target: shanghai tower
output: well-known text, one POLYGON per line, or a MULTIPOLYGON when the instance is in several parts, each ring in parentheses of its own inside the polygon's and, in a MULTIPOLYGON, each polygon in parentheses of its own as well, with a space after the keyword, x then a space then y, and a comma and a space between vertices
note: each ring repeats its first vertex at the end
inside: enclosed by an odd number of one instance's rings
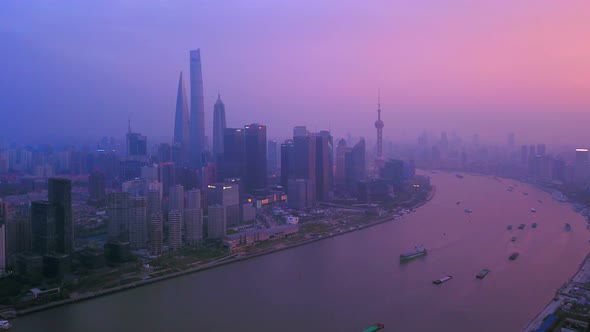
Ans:
POLYGON ((174 145, 181 145, 185 150, 189 143, 189 120, 188 105, 184 81, 183 80, 182 72, 181 71, 178 85, 178 89, 177 96, 175 117, 174 138, 174 145))
POLYGON ((190 96, 191 101, 190 114, 190 155, 189 159, 192 163, 194 167, 201 168, 201 155, 205 146, 205 130, 204 126, 205 122, 204 115, 204 101, 203 84, 201 66, 201 62, 200 49, 190 51, 190 96))
POLYGON ((225 107, 221 99, 219 94, 218 99, 214 106, 214 110, 213 133, 213 152, 216 158, 219 154, 224 154, 224 134, 226 127, 225 107))

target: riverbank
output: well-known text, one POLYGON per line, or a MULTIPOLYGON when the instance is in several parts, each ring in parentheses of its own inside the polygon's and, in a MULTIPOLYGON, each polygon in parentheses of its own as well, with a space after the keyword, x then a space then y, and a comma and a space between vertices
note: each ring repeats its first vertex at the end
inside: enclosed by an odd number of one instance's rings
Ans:
MULTIPOLYGON (((273 247, 248 254, 235 253, 220 258, 212 262, 200 266, 155 277, 139 281, 94 292, 79 294, 74 294, 71 298, 53 302, 20 310, 17 310, 17 315, 22 316, 49 309, 79 302, 143 286, 199 272, 234 263, 298 247, 319 241, 375 226, 386 222, 398 220, 394 216, 388 215, 368 222, 356 228, 343 230, 329 235, 321 236, 288 244, 279 244, 273 247)), ((417 203, 408 208, 416 209, 424 205, 433 199, 436 193, 436 186, 432 186, 431 190, 425 200, 417 203)))

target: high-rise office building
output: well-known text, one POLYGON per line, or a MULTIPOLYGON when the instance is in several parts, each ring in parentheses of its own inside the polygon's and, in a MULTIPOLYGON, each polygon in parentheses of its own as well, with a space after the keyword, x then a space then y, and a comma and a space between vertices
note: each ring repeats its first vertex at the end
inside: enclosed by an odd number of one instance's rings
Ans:
POLYGON ((131 132, 131 128, 130 127, 126 137, 127 155, 127 160, 131 161, 135 161, 144 163, 147 162, 147 138, 139 133, 135 133, 131 132))
POLYGON ((145 197, 129 197, 128 211, 129 233, 129 242, 131 250, 146 249, 148 239, 147 235, 148 231, 147 226, 147 204, 145 197))
POLYGON ((200 49, 190 51, 190 97, 191 101, 190 110, 190 145, 192 166, 198 168, 202 165, 201 155, 205 147, 205 122, 204 99, 203 85, 200 49))
POLYGON ((297 136, 293 138, 294 149, 293 154, 293 161, 289 160, 290 168, 290 179, 308 179, 308 188, 309 192, 307 196, 307 201, 311 204, 316 203, 316 137, 312 135, 305 136, 297 136))
POLYGON ((226 128, 224 132, 224 150, 222 166, 220 167, 218 179, 221 180, 228 178, 244 178, 245 165, 246 159, 245 152, 245 133, 244 129, 238 128, 226 128))
POLYGON ((316 181, 315 185, 316 193, 316 199, 320 201, 324 201, 328 200, 332 189, 332 182, 333 148, 332 143, 333 145, 332 137, 328 131, 322 131, 316 135, 316 145, 315 150, 316 154, 315 159, 315 169, 316 181))
POLYGON ((312 202, 308 200, 308 194, 310 193, 309 184, 310 181, 307 179, 288 179, 287 203, 289 208, 296 209, 300 209, 304 208, 309 207, 312 202))
POLYGON ((513 133, 509 133, 508 138, 508 145, 510 148, 514 147, 515 143, 515 134, 513 133))
POLYGON ((539 156, 545 156, 546 154, 546 145, 544 144, 537 144, 536 149, 536 154, 539 156))
POLYGON ((589 176, 590 171, 589 162, 589 150, 585 148, 579 148, 575 150, 574 176, 574 181, 577 183, 583 183, 587 181, 589 176))
POLYGON ((240 216, 240 193, 239 184, 216 183, 208 185, 208 195, 209 205, 220 205, 226 207, 226 225, 231 226, 236 226, 241 223, 240 216))
POLYGON ((352 191, 356 193, 358 182, 366 179, 366 173, 365 142, 363 138, 360 141, 356 143, 349 153, 346 153, 345 160, 346 176, 347 180, 347 184, 352 191))
POLYGON ((101 172, 97 171, 92 173, 89 177, 89 198, 90 202, 98 206, 102 206, 106 202, 105 183, 105 175, 101 172))
POLYGON ((346 183, 346 178, 345 157, 346 153, 351 151, 351 148, 347 147, 346 141, 342 138, 338 143, 336 150, 336 171, 334 183, 337 186, 344 186, 346 183))
POLYGON ((43 255, 51 253, 56 251, 56 241, 55 206, 48 201, 33 201, 31 204, 31 218, 32 240, 32 251, 36 254, 43 255))
POLYGON ((288 182, 289 178, 291 178, 293 174, 293 170, 292 163, 294 163, 294 145, 293 140, 287 140, 281 144, 281 178, 280 182, 285 191, 287 190, 288 186, 288 182))
POLYGON ((56 247, 56 252, 65 254, 69 254, 73 252, 74 244, 74 226, 72 218, 72 206, 71 181, 67 179, 55 178, 50 178, 48 181, 48 199, 54 207, 55 215, 56 247))
POLYGON ((226 121, 225 108, 224 104, 221 100, 219 93, 218 98, 214 106, 213 121, 213 157, 215 158, 219 155, 224 153, 224 138, 226 126, 226 121))
POLYGON ((215 239, 222 239, 226 234, 226 207, 221 205, 210 205, 208 209, 208 238, 215 239))
POLYGON ((159 172, 159 182, 161 182, 162 192, 163 197, 167 198, 169 195, 169 190, 172 186, 176 185, 176 168, 175 163, 170 162, 160 164, 158 168, 159 172))
POLYGON ((203 211, 201 207, 201 195, 200 190, 196 189, 186 191, 185 196, 186 202, 183 217, 184 221, 186 244, 193 246, 198 245, 203 241, 203 211))
POLYGON ((293 130, 293 137, 304 137, 308 135, 309 133, 309 132, 306 127, 307 126, 295 126, 293 130))
POLYGON ((153 213, 150 217, 149 230, 150 254, 155 256, 162 255, 163 239, 163 219, 161 213, 153 213))
POLYGON ((258 124, 253 124, 244 126, 245 134, 245 173, 243 179, 244 188, 246 192, 251 192, 258 189, 262 189, 266 188, 267 182, 267 153, 266 126, 258 124))
POLYGON ((278 168, 278 144, 276 140, 269 140, 267 146, 267 153, 268 167, 267 171, 271 174, 275 174, 278 168))
MULTIPOLYGON (((182 72, 180 72, 177 95, 175 116, 174 139, 174 144, 182 146, 183 149, 188 147, 190 137, 189 126, 189 120, 188 105, 186 91, 182 72)), ((170 156, 165 160, 160 160, 160 162, 165 162, 170 161, 170 156)))
POLYGON ((4 274, 6 270, 7 247, 6 242, 6 231, 8 215, 8 204, 0 199, 0 275, 4 274))
POLYGON ((168 241, 170 250, 178 250, 182 245, 182 211, 178 210, 170 210, 168 213, 168 241))
POLYGON ((107 232, 109 241, 112 242, 129 242, 129 221, 128 214, 130 194, 126 192, 115 192, 113 193, 109 193, 108 200, 107 215, 109 219, 107 232))
POLYGON ((184 187, 181 185, 174 185, 176 186, 172 186, 169 190, 169 198, 168 209, 169 211, 174 210, 180 211, 181 213, 184 208, 184 187))

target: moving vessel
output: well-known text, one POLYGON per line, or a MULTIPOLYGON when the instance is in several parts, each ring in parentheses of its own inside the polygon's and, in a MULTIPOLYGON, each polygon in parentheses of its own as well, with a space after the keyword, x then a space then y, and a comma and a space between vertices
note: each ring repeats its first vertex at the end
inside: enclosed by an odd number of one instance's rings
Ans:
POLYGON ((434 281, 433 280, 433 284, 434 284, 438 285, 443 283, 453 278, 451 277, 453 276, 448 276, 450 275, 443 277, 434 281))
POLYGON ((511 230, 513 228, 512 225, 508 225, 507 228, 509 230, 511 230))
POLYGON ((485 278, 485 276, 491 271, 487 269, 482 269, 476 276, 476 278, 481 279, 485 278))
POLYGON ((467 213, 471 213, 472 211, 472 209, 468 208, 467 207, 464 211, 467 213))
POLYGON ((536 211, 536 209, 535 208, 531 208, 531 212, 535 213, 536 211))
POLYGON ((515 252, 513 253, 509 256, 510 261, 511 260, 515 260, 519 255, 519 253, 517 252, 515 252))
POLYGON ((405 262, 413 259, 419 257, 423 256, 427 254, 427 251, 422 244, 419 246, 414 249, 416 250, 403 254, 400 255, 400 260, 401 262, 405 262))
POLYGON ((513 242, 515 242, 517 239, 517 237, 512 237, 511 240, 513 242))
POLYGON ((532 228, 537 228, 537 223, 532 223, 532 228))
POLYGON ((459 174, 456 174, 456 177, 460 179, 463 179, 463 175, 459 174))
POLYGON ((520 224, 518 227, 518 229, 523 229, 527 226, 524 224, 520 224))
POLYGON ((384 325, 379 323, 376 323, 371 326, 363 330, 362 332, 371 332, 378 331, 384 329, 384 325))
POLYGON ((11 328, 12 327, 10 323, 6 320, 0 320, 0 330, 7 330, 11 328))
POLYGON ((568 233, 571 229, 571 225, 568 223, 566 223, 565 228, 567 232, 568 230, 568 233))

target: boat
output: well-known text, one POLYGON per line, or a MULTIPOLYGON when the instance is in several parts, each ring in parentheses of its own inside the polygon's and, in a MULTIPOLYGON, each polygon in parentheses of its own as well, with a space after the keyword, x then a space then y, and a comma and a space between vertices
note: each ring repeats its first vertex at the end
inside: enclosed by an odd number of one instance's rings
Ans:
POLYGON ((456 174, 456 177, 460 179, 463 179, 463 175, 459 174, 456 174))
POLYGON ((556 200, 561 202, 565 202, 567 201, 567 197, 562 193, 558 191, 554 191, 553 193, 552 191, 552 198, 556 200))
POLYGON ((507 228, 509 230, 511 230, 513 228, 512 225, 508 225, 507 228))
POLYGON ((565 228, 567 232, 568 230, 568 233, 571 229, 571 225, 568 223, 566 223, 565 228))
POLYGON ((378 331, 384 329, 384 325, 379 323, 376 323, 363 330, 362 332, 371 332, 378 331))
POLYGON ((7 330, 11 328, 12 327, 10 323, 6 320, 0 320, 0 330, 7 330))
POLYGON ((514 189, 510 187, 506 189, 509 191, 512 192, 513 190, 514 189))
POLYGON ((463 210, 467 213, 472 213, 472 209, 468 208, 467 208, 463 210))
POLYGON ((538 200, 539 203, 543 203, 543 201, 542 200, 538 200))
POLYGON ((482 269, 476 276, 476 278, 481 279, 482 279, 491 271, 487 269, 482 269))
POLYGON ((527 192, 523 192, 523 195, 528 195, 528 193, 527 192))
POLYGON ((537 223, 532 223, 532 228, 537 228, 537 223))
POLYGON ((517 239, 517 237, 512 237, 511 240, 513 242, 515 242, 517 239))
POLYGON ((531 208, 531 212, 535 213, 536 211, 536 209, 535 208, 531 208))
POLYGON ((423 247, 425 246, 419 245, 421 246, 416 247, 414 251, 403 254, 400 254, 400 261, 403 262, 411 260, 415 258, 423 256, 427 254, 427 250, 423 247))
POLYGON ((457 200, 456 205, 458 205, 462 202, 460 201, 458 201, 457 200))
POLYGON ((509 256, 510 261, 511 260, 515 260, 519 255, 519 253, 517 252, 515 252, 513 253, 509 256))
POLYGON ((438 285, 443 283, 453 278, 451 277, 453 276, 446 276, 444 277, 443 277, 434 281, 433 280, 433 284, 434 284, 438 285))
POLYGON ((525 228, 527 226, 524 224, 520 224, 518 227, 518 229, 522 229, 521 230, 525 228))

